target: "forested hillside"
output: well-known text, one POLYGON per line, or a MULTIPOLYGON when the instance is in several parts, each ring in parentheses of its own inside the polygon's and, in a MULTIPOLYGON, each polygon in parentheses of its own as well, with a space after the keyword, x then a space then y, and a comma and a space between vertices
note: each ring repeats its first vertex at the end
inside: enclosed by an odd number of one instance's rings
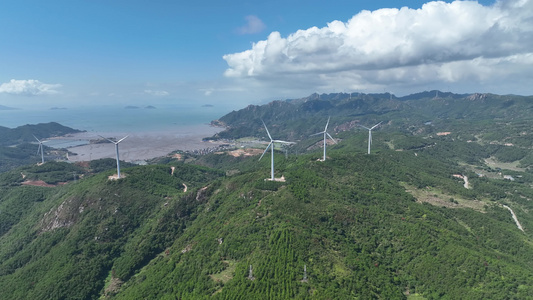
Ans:
POLYGON ((266 144, 255 144, 262 149, 242 148, 200 156, 189 153, 162 158, 147 166, 122 165, 123 178, 113 181, 114 160, 110 159, 79 165, 56 162, 21 167, 0 174, 0 287, 2 298, 9 299, 533 299, 533 185, 530 98, 512 96, 439 94, 441 98, 424 93, 398 99, 389 95, 318 95, 291 101, 277 101, 264 106, 252 106, 219 119, 228 127, 227 137, 236 138, 242 127, 254 126, 245 137, 266 138, 262 118, 273 137, 299 142, 284 152, 277 148, 274 154, 276 181, 270 181, 270 154, 257 161, 266 144), (324 129, 328 115, 332 115, 329 131, 339 144, 328 144, 326 161, 322 161, 322 136, 308 136, 324 129), (373 132, 371 154, 367 154, 368 131, 358 125, 371 126, 383 121, 373 132))
POLYGON ((351 153, 342 149, 332 149, 327 162, 317 161, 315 154, 284 157, 276 154, 278 172, 286 177, 286 182, 266 182, 269 164, 266 160, 258 164, 255 158, 236 159, 224 154, 215 154, 220 165, 227 158, 233 167, 246 169, 254 161, 255 169, 227 177, 215 170, 177 163, 123 169, 127 177, 116 182, 108 180, 111 171, 56 187, 6 186, 2 188, 2 213, 15 211, 18 215, 10 225, 3 224, 0 249, 1 265, 0 287, 8 299, 63 299, 107 297, 113 299, 197 299, 201 298, 242 299, 249 297, 275 299, 310 298, 325 299, 368 298, 403 299, 410 295, 422 295, 427 299, 497 299, 508 298, 527 299, 533 292, 532 238, 529 229, 533 224, 530 201, 533 197, 530 177, 527 184, 473 176, 468 167, 433 158, 433 149, 418 152, 381 149, 375 154, 351 153), (526 232, 519 231, 508 210, 500 204, 507 204, 513 208, 526 232), (462 181, 453 177, 455 173, 471 175, 471 189, 464 188, 462 181))

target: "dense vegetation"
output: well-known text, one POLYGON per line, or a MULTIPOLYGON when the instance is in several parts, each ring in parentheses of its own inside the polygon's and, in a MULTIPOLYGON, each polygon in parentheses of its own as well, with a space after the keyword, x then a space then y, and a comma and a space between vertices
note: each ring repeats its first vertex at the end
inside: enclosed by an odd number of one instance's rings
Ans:
MULTIPOLYGON (((269 156, 258 162, 258 157, 235 156, 217 153, 203 156, 184 155, 188 164, 165 158, 157 164, 145 166, 123 165, 124 179, 108 180, 114 171, 114 160, 95 161, 84 167, 63 163, 25 166, 0 174, 0 289, 5 299, 410 299, 531 299, 533 294, 533 216, 533 176, 529 116, 516 107, 529 108, 528 98, 516 98, 512 104, 504 97, 492 95, 470 97, 438 93, 448 104, 441 99, 420 99, 433 96, 424 93, 401 99, 387 95, 360 95, 348 100, 341 94, 282 102, 235 112, 243 126, 256 123, 257 135, 261 136, 261 116, 277 138, 293 137, 301 140, 287 155, 276 153, 276 177, 284 176, 285 182, 265 181, 270 171, 269 156), (324 162, 316 160, 321 156, 320 140, 308 134, 324 130, 319 121, 311 128, 303 127, 304 122, 325 112, 337 111, 330 128, 340 144, 328 146, 328 159, 324 162), (366 154, 367 132, 356 128, 357 123, 376 123, 387 120, 374 134, 371 156, 366 154), (291 106, 305 106, 314 113, 290 116, 291 106), (21 184, 27 179, 45 182, 52 186, 31 186, 21 184), (482 101, 476 105, 486 105, 486 115, 473 110, 474 105, 467 101, 482 101), (505 205, 512 209, 524 230, 520 230, 505 205), (441 107, 442 116, 432 116, 431 106, 441 107), (345 113, 352 106, 354 114, 345 113)), ((220 119, 229 126, 240 127, 226 117, 220 119)), ((239 131, 226 132, 230 138, 239 131)))

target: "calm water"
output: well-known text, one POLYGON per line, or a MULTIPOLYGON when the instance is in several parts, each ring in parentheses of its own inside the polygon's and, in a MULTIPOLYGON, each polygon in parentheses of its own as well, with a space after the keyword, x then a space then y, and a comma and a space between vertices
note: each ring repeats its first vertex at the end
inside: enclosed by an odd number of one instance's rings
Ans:
POLYGON ((207 124, 230 111, 215 107, 202 107, 198 105, 168 105, 157 105, 155 109, 147 109, 142 107, 135 109, 128 109, 123 106, 91 106, 61 109, 31 109, 9 110, 0 110, 0 126, 14 128, 21 125, 54 122, 73 128, 90 132, 125 132, 140 133, 144 132, 181 131, 187 127, 196 127, 203 124, 207 124))

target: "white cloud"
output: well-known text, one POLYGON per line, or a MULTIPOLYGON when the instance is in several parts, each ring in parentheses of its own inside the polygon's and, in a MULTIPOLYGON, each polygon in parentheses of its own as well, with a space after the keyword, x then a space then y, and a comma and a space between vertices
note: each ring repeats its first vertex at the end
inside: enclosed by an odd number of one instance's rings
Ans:
POLYGON ((155 96, 161 97, 168 96, 169 94, 169 92, 161 90, 153 90, 147 89, 143 91, 147 94, 149 94, 155 96))
POLYGON ((346 22, 334 21, 322 28, 313 27, 305 30, 300 30, 284 38, 277 32, 272 32, 266 40, 258 41, 248 50, 223 56, 229 67, 225 72, 226 77, 246 78, 269 85, 279 86, 290 85, 327 90, 343 89, 376 90, 390 85, 407 86, 425 86, 436 82, 481 84, 492 82, 503 84, 508 79, 523 76, 531 78, 533 43, 533 0, 502 0, 491 6, 484 6, 474 1, 428 2, 419 9, 402 8, 360 12, 346 22))
POLYGON ((204 94, 204 96, 210 96, 214 94, 212 93, 237 93, 245 91, 244 87, 238 86, 223 86, 225 87, 221 87, 213 88, 214 87, 206 88, 201 88, 198 90, 204 94))
POLYGON ((201 89, 201 91, 203 91, 205 96, 209 96, 213 93, 214 89, 201 89))
POLYGON ((8 82, 0 84, 0 93, 4 93, 18 95, 34 96, 41 95, 49 95, 58 94, 59 92, 57 89, 61 87, 61 84, 46 84, 39 81, 31 79, 27 80, 18 80, 12 79, 8 82))
POLYGON ((245 17, 247 24, 237 29, 237 33, 242 34, 253 34, 258 33, 262 31, 267 27, 265 25, 257 16, 251 15, 245 17))

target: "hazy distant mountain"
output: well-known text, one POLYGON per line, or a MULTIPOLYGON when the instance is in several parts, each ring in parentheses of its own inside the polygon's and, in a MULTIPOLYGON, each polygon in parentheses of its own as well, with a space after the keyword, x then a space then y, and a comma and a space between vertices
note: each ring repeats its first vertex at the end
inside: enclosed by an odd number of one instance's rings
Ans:
POLYGON ((0 105, 0 110, 17 110, 17 108, 14 108, 6 106, 0 105))

